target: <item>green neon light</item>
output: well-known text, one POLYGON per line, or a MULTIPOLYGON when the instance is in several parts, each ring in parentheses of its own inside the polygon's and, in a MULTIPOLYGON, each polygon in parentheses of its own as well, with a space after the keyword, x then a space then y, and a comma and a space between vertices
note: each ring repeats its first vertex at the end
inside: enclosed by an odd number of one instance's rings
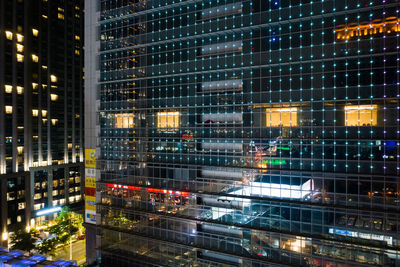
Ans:
POLYGON ((286 161, 285 160, 275 159, 264 159, 263 162, 263 164, 277 165, 281 165, 286 164, 286 161))
POLYGON ((288 147, 277 147, 277 149, 283 150, 287 150, 287 151, 291 149, 288 147))

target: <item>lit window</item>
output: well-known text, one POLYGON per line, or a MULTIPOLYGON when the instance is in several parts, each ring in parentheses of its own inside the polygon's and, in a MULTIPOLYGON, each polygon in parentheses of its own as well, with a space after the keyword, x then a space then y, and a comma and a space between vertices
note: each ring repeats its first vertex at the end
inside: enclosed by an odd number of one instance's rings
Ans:
POLYGON ((36 63, 40 60, 39 59, 37 55, 33 54, 32 55, 32 61, 36 63))
POLYGON ((57 80, 57 76, 53 75, 50 75, 51 82, 57 82, 58 78, 57 80))
POLYGON ((5 31, 6 37, 8 40, 12 40, 13 36, 13 33, 10 31, 5 31))
POLYGON ((286 127, 293 126, 297 126, 297 108, 268 108, 266 111, 266 126, 269 127, 277 127, 281 126, 286 127))
POLYGON ((47 110, 42 110, 41 113, 42 113, 42 117, 46 117, 47 115, 47 110))
POLYGON ((43 124, 46 124, 47 123, 47 119, 45 118, 43 118, 42 121, 43 124))
POLYGON ((37 117, 38 115, 38 109, 32 109, 32 116, 37 117))
POLYGON ((42 67, 43 69, 47 69, 47 66, 43 65, 42 67))
POLYGON ((64 14, 58 13, 58 19, 64 20, 64 14))
POLYGON ((16 54, 17 58, 17 62, 23 62, 24 60, 24 56, 21 54, 16 54))
POLYGON ((37 37, 39 33, 40 32, 36 29, 32 29, 33 36, 37 37))
POLYGON ((17 42, 23 42, 24 38, 24 36, 20 34, 16 34, 17 42))
POLYGON ((349 106, 345 106, 345 126, 376 126, 377 124, 377 105, 347 105, 349 106))
POLYGON ((24 150, 24 146, 17 146, 17 151, 20 156, 22 154, 24 150))
POLYGON ((50 94, 51 101, 57 101, 58 99, 58 95, 56 94, 50 94))
MULTIPOLYGON (((47 19, 48 17, 46 15, 42 15, 42 18, 47 19)), ((46 2, 47 2, 47 1, 46 0, 46 2)))
POLYGON ((51 119, 51 122, 54 127, 57 123, 59 121, 57 120, 59 119, 51 119))
POLYGON ((76 35, 75 36, 75 40, 80 40, 80 36, 76 35))
POLYGON ((17 52, 18 52, 22 53, 24 50, 24 46, 20 44, 16 44, 17 52))
POLYGON ((158 112, 157 115, 157 127, 159 130, 166 131, 171 130, 169 131, 174 131, 178 130, 179 126, 179 120, 180 112, 158 112))
POLYGON ((5 108, 5 113, 8 114, 12 114, 13 107, 8 105, 6 105, 5 108))
POLYGON ((115 128, 133 128, 134 124, 133 118, 134 120, 134 118, 132 113, 125 113, 121 114, 115 114, 116 122, 115 128))
POLYGON ((37 89, 38 88, 38 84, 36 83, 32 83, 32 87, 33 89, 37 89))
POLYGON ((12 93, 12 86, 10 85, 5 85, 5 92, 8 93, 12 93))
POLYGON ((17 88, 17 94, 21 95, 21 93, 22 95, 24 91, 24 87, 19 86, 15 87, 17 88))
POLYGON ((75 49, 75 53, 76 55, 80 55, 80 51, 77 49, 75 49))

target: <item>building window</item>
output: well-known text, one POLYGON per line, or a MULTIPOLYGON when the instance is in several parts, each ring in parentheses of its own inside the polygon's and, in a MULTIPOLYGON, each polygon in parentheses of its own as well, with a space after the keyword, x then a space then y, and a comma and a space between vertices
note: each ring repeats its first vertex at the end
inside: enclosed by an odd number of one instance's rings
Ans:
POLYGON ((177 131, 179 127, 180 113, 181 112, 158 112, 157 115, 157 126, 158 130, 163 131, 177 131))
POLYGON ((47 115, 47 110, 42 110, 41 109, 42 117, 46 117, 47 115))
POLYGON ((13 38, 13 33, 10 31, 5 31, 6 37, 8 40, 12 40, 13 38))
POLYGON ((19 214, 17 217, 17 222, 21 222, 22 220, 22 218, 19 214))
POLYGON ((38 109, 32 109, 32 115, 33 117, 37 117, 39 112, 38 109))
POLYGON ((58 13, 58 19, 63 20, 64 20, 64 14, 58 13))
POLYGON ((7 106, 9 105, 5 106, 5 113, 8 114, 12 114, 13 108, 12 106, 7 106))
POLYGON ((54 127, 57 123, 59 121, 57 120, 59 119, 51 119, 51 122, 54 127))
POLYGON ((17 52, 23 53, 24 49, 24 46, 21 44, 16 44, 17 52))
POLYGON ((36 63, 38 63, 39 59, 39 57, 37 55, 33 54, 32 55, 32 61, 36 63))
POLYGON ((5 85, 5 92, 8 93, 12 93, 12 86, 10 85, 5 85))
POLYGON ((284 127, 297 126, 297 108, 268 108, 266 111, 266 126, 269 127, 278 127, 282 126, 284 127))
POLYGON ((53 83, 57 82, 58 79, 57 76, 53 75, 50 75, 50 78, 51 82, 55 82, 53 83))
POLYGON ((348 105, 344 107, 345 111, 345 126, 376 126, 377 124, 377 105, 348 105))
POLYGON ((115 128, 132 128, 134 127, 134 123, 133 118, 134 118, 132 113, 124 113, 120 114, 115 114, 116 122, 115 128))
POLYGON ((23 62, 24 60, 24 56, 21 54, 16 54, 17 60, 17 62, 23 62))
POLYGON ((57 101, 58 99, 58 95, 56 94, 50 94, 50 97, 51 101, 57 101))
POLYGON ((20 210, 25 209, 26 205, 26 203, 24 202, 19 202, 18 205, 18 210, 20 210))
POLYGON ((21 95, 21 93, 22 95, 24 91, 24 87, 19 86, 15 87, 17 88, 17 94, 21 95))
POLYGON ((37 37, 39 33, 39 31, 38 30, 33 28, 32 31, 33 36, 37 37))
POLYGON ((17 42, 21 42, 19 43, 23 42, 24 38, 24 36, 20 34, 16 34, 17 42))
POLYGON ((24 148, 24 146, 17 146, 17 151, 19 155, 23 154, 24 148))

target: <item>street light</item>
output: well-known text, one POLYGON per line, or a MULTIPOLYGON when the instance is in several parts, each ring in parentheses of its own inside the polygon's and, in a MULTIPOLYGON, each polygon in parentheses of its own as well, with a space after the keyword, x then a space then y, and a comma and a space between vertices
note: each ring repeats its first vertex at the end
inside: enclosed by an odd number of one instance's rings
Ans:
POLYGON ((4 241, 8 240, 8 232, 3 232, 2 236, 2 240, 4 241))

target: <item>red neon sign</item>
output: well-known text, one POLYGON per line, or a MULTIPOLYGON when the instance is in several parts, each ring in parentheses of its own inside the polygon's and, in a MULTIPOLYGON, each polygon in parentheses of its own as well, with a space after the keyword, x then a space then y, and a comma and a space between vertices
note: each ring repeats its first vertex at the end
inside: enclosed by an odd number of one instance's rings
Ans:
MULTIPOLYGON (((163 189, 151 188, 147 188, 145 189, 149 192, 158 193, 164 193, 180 195, 187 196, 190 194, 187 192, 176 191, 163 189)), ((113 184, 106 184, 107 187, 125 189, 138 190, 138 191, 142 189, 141 187, 129 186, 125 185, 113 184)))

